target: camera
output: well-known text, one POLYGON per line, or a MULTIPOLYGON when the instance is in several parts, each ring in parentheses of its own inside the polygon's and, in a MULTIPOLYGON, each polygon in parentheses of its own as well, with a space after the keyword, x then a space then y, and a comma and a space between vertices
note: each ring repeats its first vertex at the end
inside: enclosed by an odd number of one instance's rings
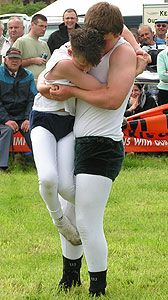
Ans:
POLYGON ((44 52, 41 56, 41 58, 46 59, 47 58, 47 54, 45 53, 44 52))

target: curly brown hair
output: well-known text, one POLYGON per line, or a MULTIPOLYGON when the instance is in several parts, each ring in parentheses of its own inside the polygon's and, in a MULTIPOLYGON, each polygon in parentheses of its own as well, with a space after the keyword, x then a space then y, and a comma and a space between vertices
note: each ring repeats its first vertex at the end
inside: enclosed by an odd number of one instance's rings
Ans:
POLYGON ((88 63, 93 65, 94 66, 98 65, 101 59, 106 44, 103 35, 99 33, 96 29, 86 28, 87 27, 84 27, 73 30, 71 34, 71 44, 73 56, 75 56, 82 55, 88 63))

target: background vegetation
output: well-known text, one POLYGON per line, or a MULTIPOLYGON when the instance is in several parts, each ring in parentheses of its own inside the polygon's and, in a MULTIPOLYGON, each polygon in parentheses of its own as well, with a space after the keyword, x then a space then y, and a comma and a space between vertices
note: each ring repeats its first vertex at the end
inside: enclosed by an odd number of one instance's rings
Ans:
POLYGON ((13 3, 0 3, 0 14, 4 14, 19 13, 28 14, 26 15, 31 16, 40 10, 47 6, 47 4, 45 2, 41 1, 40 2, 32 3, 26 4, 28 5, 23 5, 18 2, 13 3))
MULTIPOLYGON (((108 243, 108 283, 106 297, 100 297, 105 300, 167 300, 168 290, 168 204, 168 156, 153 157, 140 155, 127 155, 122 171, 113 185, 105 213, 104 224, 105 233, 108 243)), ((86 263, 84 257, 81 274, 82 286, 72 290, 68 293, 58 291, 57 286, 62 274, 62 256, 58 232, 52 223, 44 203, 39 195, 37 174, 31 157, 16 155, 14 163, 11 158, 8 171, 0 174, 0 299, 5 300, 88 300, 88 275, 86 263)))

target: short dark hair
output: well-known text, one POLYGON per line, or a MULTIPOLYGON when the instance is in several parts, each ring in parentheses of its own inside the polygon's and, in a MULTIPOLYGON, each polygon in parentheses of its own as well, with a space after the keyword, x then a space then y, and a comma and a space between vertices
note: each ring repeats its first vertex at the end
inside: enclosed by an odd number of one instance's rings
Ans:
POLYGON ((63 18, 66 12, 70 13, 68 12, 74 12, 76 15, 77 18, 77 13, 75 9, 71 8, 69 8, 65 10, 63 14, 63 18))
POLYGON ((137 82, 135 82, 134 85, 136 85, 140 91, 143 87, 143 84, 141 84, 137 82))
POLYGON ((74 29, 71 34, 71 44, 73 56, 83 55, 83 56, 86 60, 86 61, 94 66, 98 65, 101 59, 106 43, 103 35, 99 33, 96 29, 86 28, 88 27, 81 27, 83 28, 74 29))
POLYGON ((36 23, 37 23, 39 19, 43 21, 47 22, 47 20, 46 16, 45 16, 41 14, 37 14, 33 15, 31 22, 36 23))

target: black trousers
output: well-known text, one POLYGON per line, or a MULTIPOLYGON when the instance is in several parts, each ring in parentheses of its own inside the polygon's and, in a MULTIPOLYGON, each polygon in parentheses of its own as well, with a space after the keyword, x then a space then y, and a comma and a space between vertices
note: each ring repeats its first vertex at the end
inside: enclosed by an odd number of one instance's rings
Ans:
POLYGON ((158 98, 158 105, 160 105, 167 104, 168 102, 168 90, 163 90, 159 89, 158 98))

